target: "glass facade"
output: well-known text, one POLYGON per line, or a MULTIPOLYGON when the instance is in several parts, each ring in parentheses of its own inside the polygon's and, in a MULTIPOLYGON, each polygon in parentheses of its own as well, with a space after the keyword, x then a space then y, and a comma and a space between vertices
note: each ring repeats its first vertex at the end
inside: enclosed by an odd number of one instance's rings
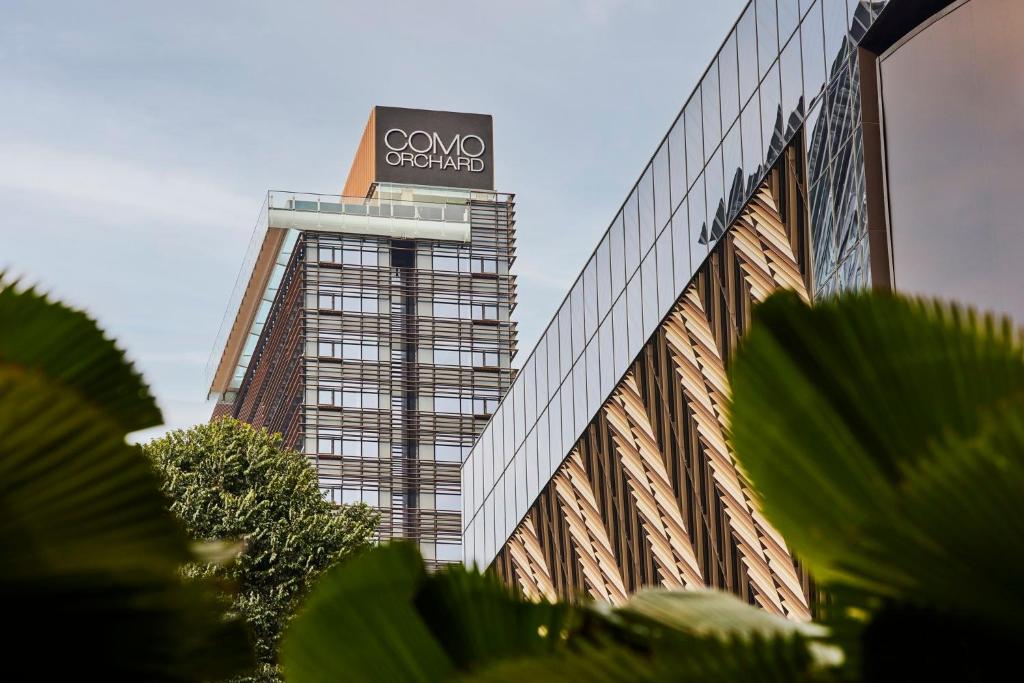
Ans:
POLYGON ((466 459, 462 469, 464 560, 484 566, 490 563, 667 312, 786 147, 802 129, 808 166, 814 294, 867 286, 869 274, 858 67, 855 46, 886 2, 863 0, 758 0, 749 3, 590 257, 559 310, 466 459))

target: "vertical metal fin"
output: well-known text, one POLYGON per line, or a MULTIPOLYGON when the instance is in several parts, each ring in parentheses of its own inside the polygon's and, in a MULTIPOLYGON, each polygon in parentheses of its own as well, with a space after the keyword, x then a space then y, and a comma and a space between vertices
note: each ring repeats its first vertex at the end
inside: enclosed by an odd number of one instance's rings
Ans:
POLYGON ((512 535, 506 545, 512 561, 519 584, 526 596, 534 600, 542 598, 553 601, 558 598, 551 578, 551 574, 544 556, 532 517, 529 512, 512 535))
POLYGON ((575 448, 552 480, 583 572, 587 589, 594 598, 607 601, 613 604, 622 604, 626 599, 626 590, 614 556, 608 534, 603 524, 596 500, 579 453, 575 448))
POLYGON ((703 588, 704 583, 680 506, 672 488, 664 458, 659 449, 653 427, 641 399, 640 392, 633 374, 629 372, 604 407, 605 414, 612 431, 612 438, 627 477, 630 490, 649 540, 663 586, 671 588, 703 588))

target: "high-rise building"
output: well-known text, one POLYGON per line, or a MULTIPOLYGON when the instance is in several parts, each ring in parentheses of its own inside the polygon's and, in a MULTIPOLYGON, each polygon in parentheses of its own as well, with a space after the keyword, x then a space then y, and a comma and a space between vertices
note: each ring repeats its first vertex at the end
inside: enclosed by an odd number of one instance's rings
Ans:
POLYGON ((285 445, 305 453, 316 467, 324 495, 336 503, 366 502, 382 512, 381 537, 412 539, 432 564, 461 560, 460 488, 459 469, 463 458, 511 382, 517 332, 510 316, 515 304, 515 278, 508 272, 515 255, 514 196, 494 191, 491 116, 376 106, 371 113, 343 192, 332 195, 271 191, 267 195, 210 363, 210 394, 218 400, 214 415, 229 415, 283 434, 285 445))
POLYGON ((1023 317, 1024 238, 1016 208, 1024 144, 1024 2, 1010 0, 751 0, 646 166, 463 465, 464 560, 493 570, 531 595, 566 596, 584 593, 615 603, 642 586, 722 588, 779 615, 806 620, 813 606, 812 588, 781 537, 761 514, 729 449, 725 414, 726 372, 754 304, 782 286, 810 300, 867 287, 946 296, 1023 317))

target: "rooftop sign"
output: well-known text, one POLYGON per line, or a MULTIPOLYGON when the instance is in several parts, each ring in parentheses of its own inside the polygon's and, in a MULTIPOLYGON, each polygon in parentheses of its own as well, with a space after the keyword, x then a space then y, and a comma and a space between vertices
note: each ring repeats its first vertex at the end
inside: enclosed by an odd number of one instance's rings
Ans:
POLYGON ((376 182, 492 190, 494 186, 493 178, 492 119, 491 115, 448 112, 377 106, 375 113, 374 126, 376 182))

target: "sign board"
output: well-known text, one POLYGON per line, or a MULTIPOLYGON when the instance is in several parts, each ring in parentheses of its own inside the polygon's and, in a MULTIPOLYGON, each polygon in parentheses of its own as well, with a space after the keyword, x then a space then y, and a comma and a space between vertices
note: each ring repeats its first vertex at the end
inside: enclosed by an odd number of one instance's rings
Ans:
POLYGON ((487 190, 494 190, 493 172, 492 117, 488 115, 424 110, 377 106, 375 114, 375 181, 382 183, 394 183, 487 190))

